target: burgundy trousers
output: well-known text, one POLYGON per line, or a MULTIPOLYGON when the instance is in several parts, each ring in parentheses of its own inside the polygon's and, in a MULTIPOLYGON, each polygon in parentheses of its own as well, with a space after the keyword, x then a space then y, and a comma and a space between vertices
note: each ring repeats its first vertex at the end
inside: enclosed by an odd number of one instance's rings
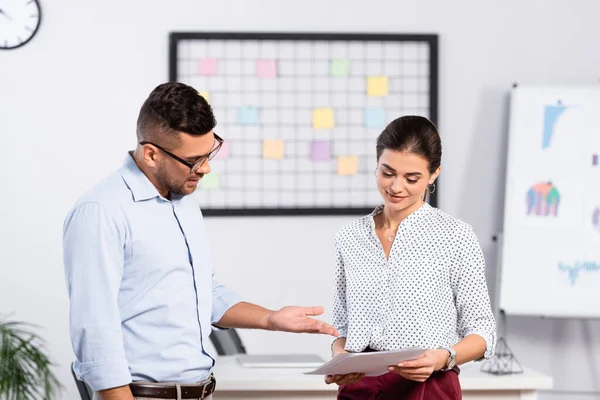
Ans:
POLYGON ((425 382, 419 382, 406 379, 395 373, 389 373, 376 377, 366 377, 354 384, 339 386, 337 400, 462 400, 462 394, 458 377, 460 370, 456 366, 454 369, 445 372, 439 371, 434 372, 425 382))

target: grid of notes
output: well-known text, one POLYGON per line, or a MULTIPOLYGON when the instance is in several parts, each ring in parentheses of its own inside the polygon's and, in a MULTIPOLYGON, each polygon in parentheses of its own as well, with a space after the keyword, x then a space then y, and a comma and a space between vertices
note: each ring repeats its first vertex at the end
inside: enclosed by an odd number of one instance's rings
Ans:
POLYGON ((177 80, 192 86, 212 105, 217 121, 216 132, 225 139, 225 144, 215 160, 211 162, 212 172, 204 177, 195 193, 203 209, 284 208, 371 208, 380 203, 374 176, 376 164, 375 144, 377 136, 391 120, 406 114, 430 115, 430 43, 417 41, 255 40, 185 39, 177 43, 177 80))

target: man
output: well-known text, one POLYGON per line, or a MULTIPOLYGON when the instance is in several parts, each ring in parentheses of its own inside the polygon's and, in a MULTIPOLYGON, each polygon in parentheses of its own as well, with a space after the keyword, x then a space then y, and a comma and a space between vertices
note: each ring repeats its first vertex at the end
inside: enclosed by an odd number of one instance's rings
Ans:
POLYGON ((339 335, 334 328, 309 316, 322 314, 322 307, 285 307, 275 312, 241 301, 236 294, 213 279, 209 248, 200 208, 188 195, 194 192, 200 179, 211 170, 209 163, 224 142, 213 130, 216 124, 211 107, 193 88, 180 83, 166 83, 157 87, 143 104, 137 122, 137 148, 127 155, 123 166, 80 198, 66 217, 64 225, 64 263, 70 303, 70 329, 73 348, 76 355, 75 370, 79 378, 87 383, 101 400, 145 398, 209 398, 215 386, 211 371, 215 361, 205 347, 212 328, 249 328, 339 335))

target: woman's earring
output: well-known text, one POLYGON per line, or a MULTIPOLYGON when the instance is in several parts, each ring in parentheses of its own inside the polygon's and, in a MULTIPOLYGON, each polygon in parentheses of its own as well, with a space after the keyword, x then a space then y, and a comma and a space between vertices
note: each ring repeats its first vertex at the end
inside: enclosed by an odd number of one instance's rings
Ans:
POLYGON ((435 192, 436 188, 435 183, 433 183, 428 186, 428 190, 430 194, 435 192))

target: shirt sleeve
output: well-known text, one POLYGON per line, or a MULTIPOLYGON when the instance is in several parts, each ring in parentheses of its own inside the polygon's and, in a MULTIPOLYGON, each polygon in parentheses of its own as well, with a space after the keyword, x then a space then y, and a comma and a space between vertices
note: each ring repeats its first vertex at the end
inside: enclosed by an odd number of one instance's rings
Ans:
POLYGON ((338 338, 343 337, 347 337, 348 329, 348 324, 346 304, 346 280, 343 259, 339 247, 339 243, 336 239, 335 248, 334 282, 333 297, 332 326, 338 330, 339 334, 338 338))
POLYGON ((132 381, 124 349, 118 298, 124 265, 124 248, 125 238, 124 229, 119 229, 113 218, 99 203, 83 203, 75 208, 66 218, 63 228, 63 256, 67 289, 70 302, 70 332, 72 345, 77 361, 78 376, 95 391, 127 385, 132 381))
POLYGON ((224 329, 214 326, 220 320, 226 312, 230 308, 241 301, 240 296, 232 290, 216 281, 213 276, 212 289, 213 304, 211 316, 211 324, 213 325, 213 329, 224 329))
POLYGON ((489 295, 485 277, 485 260, 478 240, 471 227, 467 226, 457 236, 456 246, 457 250, 452 283, 458 315, 458 335, 463 338, 471 334, 477 334, 485 340, 486 346, 484 358, 488 359, 494 354, 496 343, 496 324, 491 307, 489 295))

